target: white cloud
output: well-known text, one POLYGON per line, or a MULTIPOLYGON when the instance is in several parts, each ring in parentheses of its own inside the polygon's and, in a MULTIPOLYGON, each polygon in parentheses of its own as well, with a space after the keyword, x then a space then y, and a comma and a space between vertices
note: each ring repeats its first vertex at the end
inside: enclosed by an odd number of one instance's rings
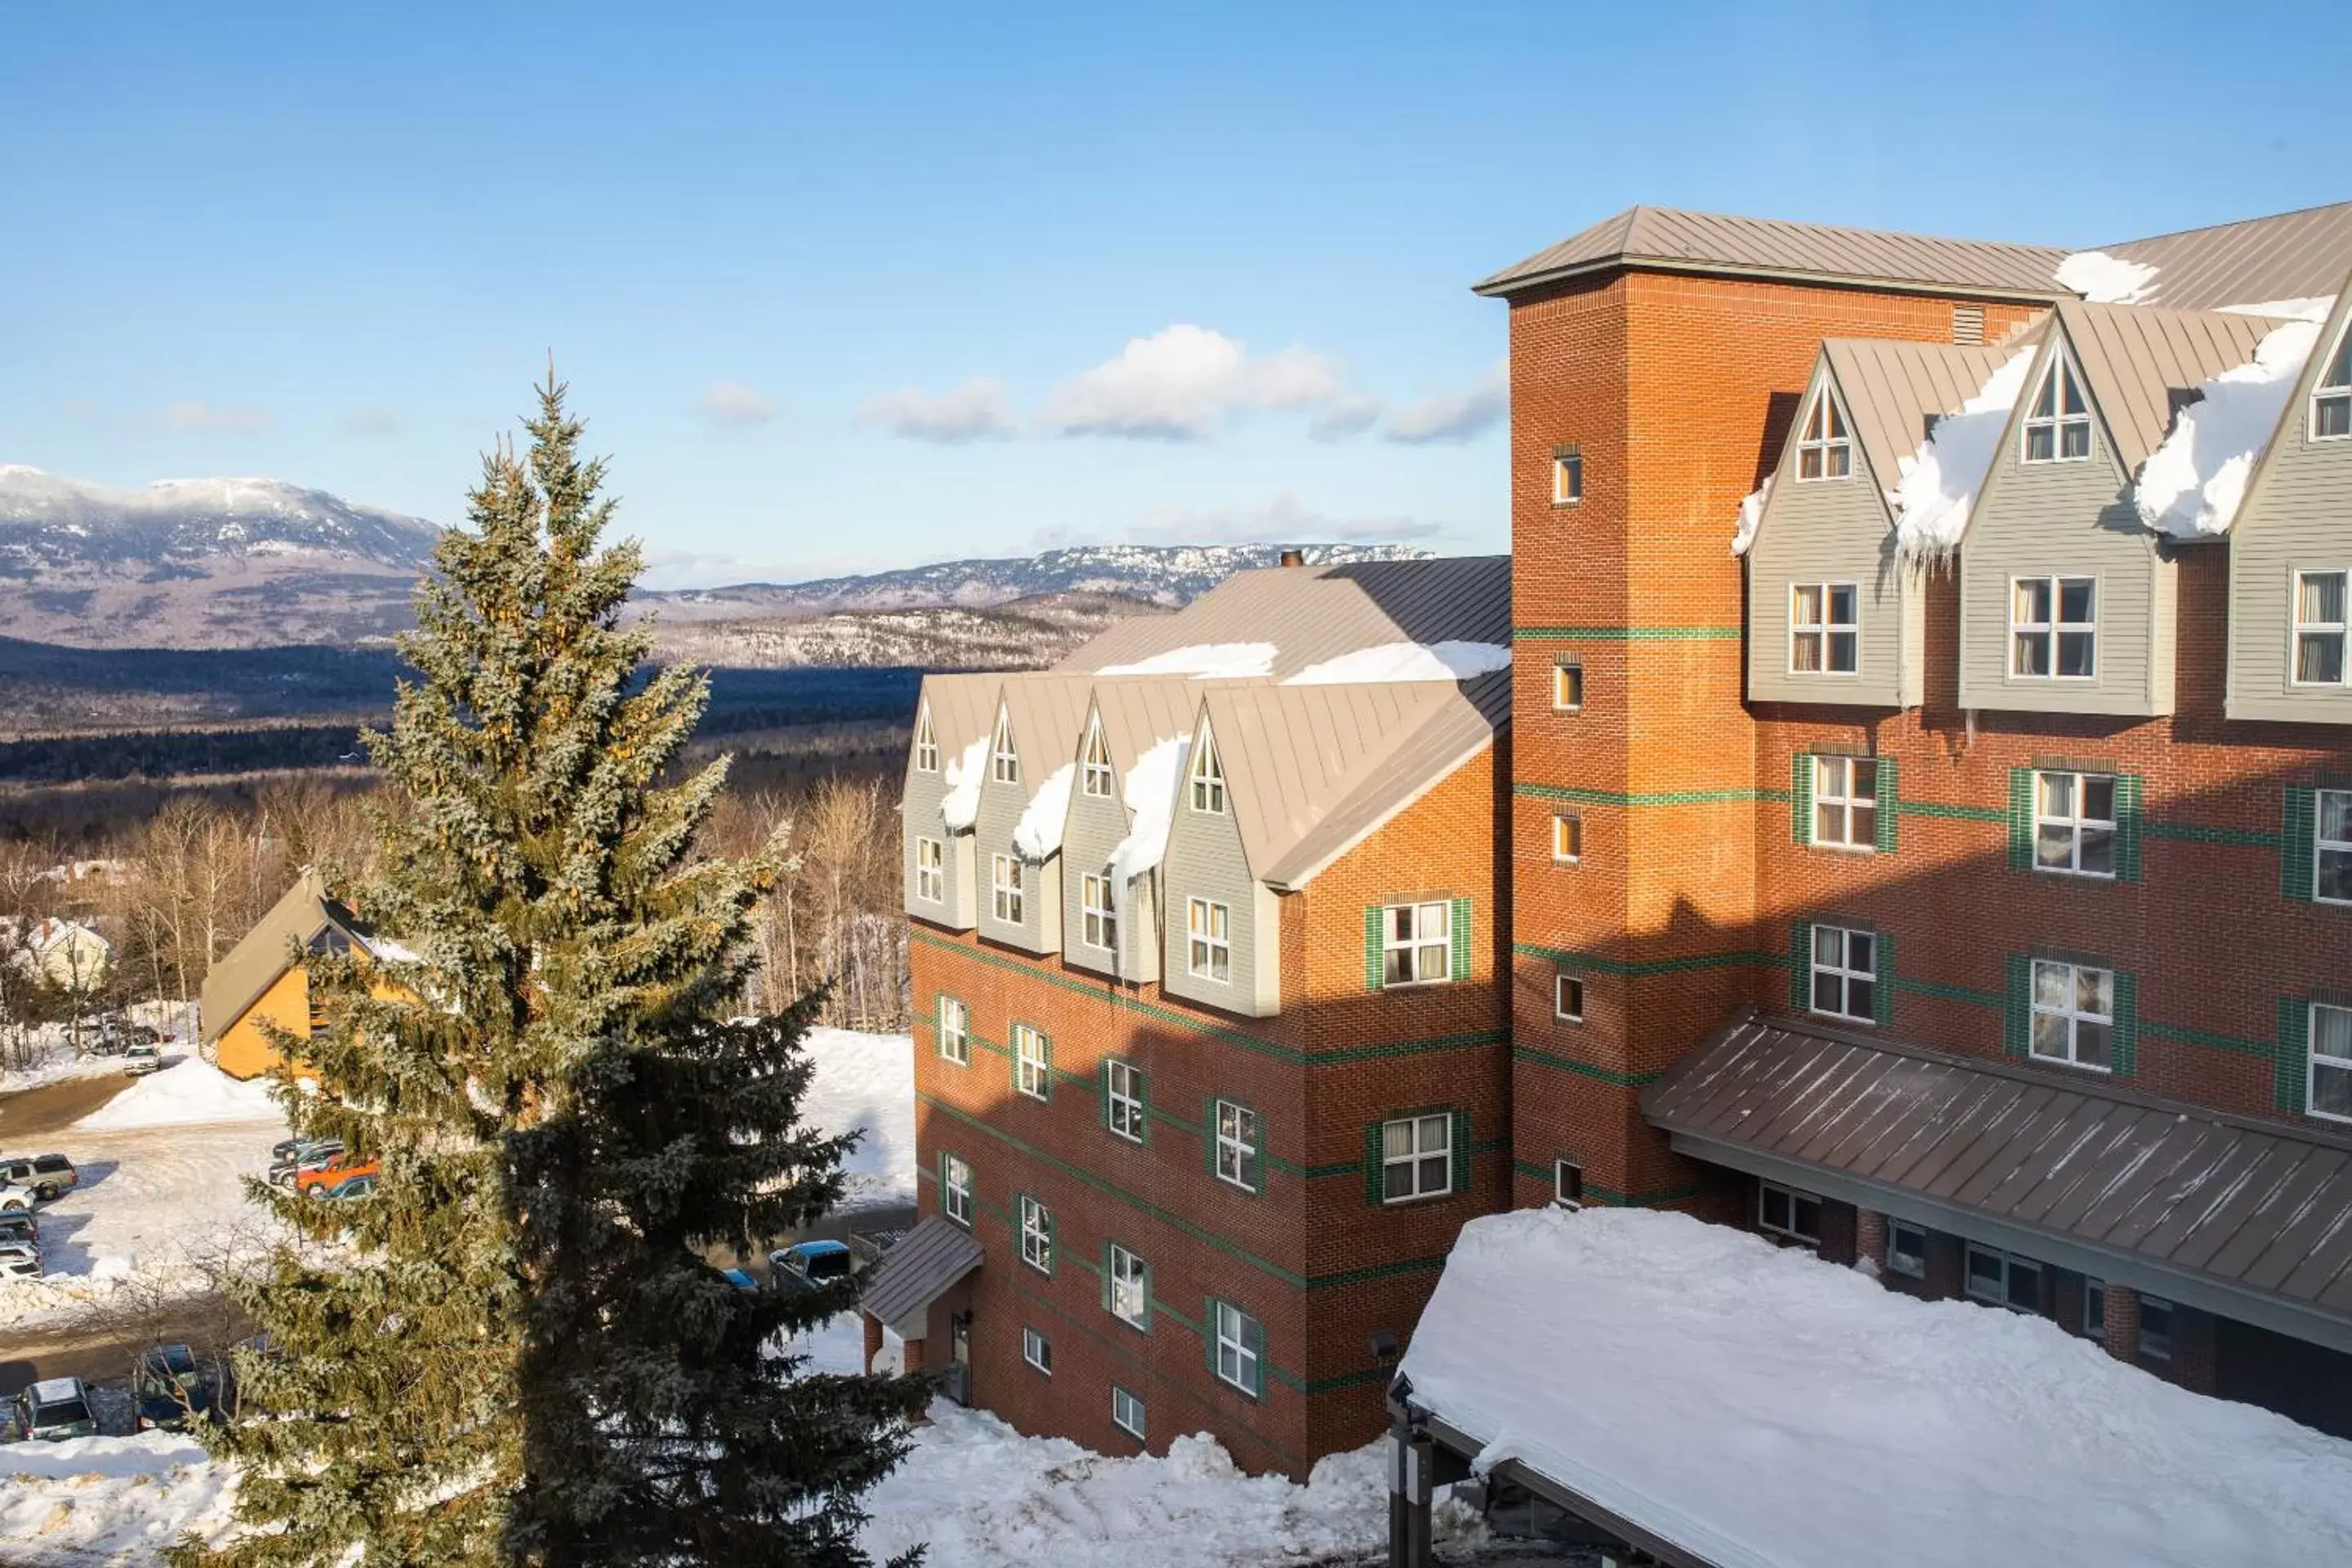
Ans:
POLYGON ((698 402, 698 412, 713 422, 731 426, 753 426, 771 422, 781 408, 779 401, 737 381, 728 380, 717 383, 703 393, 698 402))
POLYGON ((1395 542, 1429 537, 1440 531, 1440 525, 1406 516, 1335 517, 1308 509, 1295 494, 1285 492, 1255 506, 1201 509, 1157 509, 1143 515, 1128 531, 1131 542, 1149 544, 1208 544, 1395 542))
POLYGON ((1379 421, 1384 406, 1381 399, 1370 395, 1349 392, 1334 396, 1318 412, 1309 427, 1309 434, 1314 439, 1328 441, 1362 434, 1379 421))
POLYGON ((857 410, 857 421, 902 437, 942 444, 1003 438, 1014 433, 1017 424, 1004 383, 993 377, 977 377, 952 390, 933 397, 911 387, 879 395, 862 404, 857 410))
POLYGON ((1508 389, 1507 364, 1497 363, 1465 392, 1439 395, 1398 409, 1387 421, 1382 438, 1391 442, 1414 445, 1465 442, 1502 422, 1507 415, 1508 389))
POLYGON ((254 434, 268 428, 275 416, 268 410, 244 405, 223 405, 193 399, 174 402, 165 406, 159 416, 163 427, 175 432, 254 434))
POLYGON ((1327 357, 1297 344, 1265 358, 1251 358, 1244 344, 1211 329, 1178 322, 1148 338, 1132 339, 1120 353, 1051 393, 1040 415, 1044 424, 1063 433, 1186 441, 1206 438, 1234 409, 1303 409, 1328 404, 1344 391, 1338 367, 1327 357))

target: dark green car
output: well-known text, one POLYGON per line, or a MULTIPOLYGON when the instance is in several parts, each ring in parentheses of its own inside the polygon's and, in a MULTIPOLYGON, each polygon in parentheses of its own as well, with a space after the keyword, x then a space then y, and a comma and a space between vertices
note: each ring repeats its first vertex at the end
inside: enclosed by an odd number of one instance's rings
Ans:
POLYGON ((17 1438, 45 1441, 59 1441, 99 1435, 99 1426, 87 1386, 79 1376, 38 1381, 16 1395, 11 1405, 11 1428, 17 1438))

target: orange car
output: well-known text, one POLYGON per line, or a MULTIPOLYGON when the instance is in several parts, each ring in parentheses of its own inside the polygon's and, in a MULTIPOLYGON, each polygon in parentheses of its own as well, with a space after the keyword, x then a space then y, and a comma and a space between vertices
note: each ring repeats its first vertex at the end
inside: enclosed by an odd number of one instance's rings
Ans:
POLYGON ((379 1174, 379 1162, 374 1159, 355 1159, 348 1155, 338 1155, 322 1165, 301 1172, 299 1189, 306 1197, 320 1198, 332 1194, 349 1182, 363 1177, 373 1179, 379 1174))

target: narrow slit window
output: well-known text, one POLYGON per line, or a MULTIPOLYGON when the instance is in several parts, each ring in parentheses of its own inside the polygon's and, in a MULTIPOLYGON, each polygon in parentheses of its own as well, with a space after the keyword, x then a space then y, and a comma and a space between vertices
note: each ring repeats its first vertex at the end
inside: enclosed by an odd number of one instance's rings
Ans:
POLYGON ((918 771, 923 773, 937 773, 940 765, 935 730, 930 711, 927 705, 922 713, 915 742, 915 764, 918 771))
POLYGON ((1556 710, 1563 711, 1578 711, 1582 708, 1584 700, 1584 674, 1580 663, 1565 661, 1554 666, 1553 703, 1556 710))
POLYGON ((1573 505, 1581 501, 1583 488, 1583 471, 1580 452, 1572 449, 1555 453, 1553 463, 1553 500, 1556 505, 1573 505))
POLYGON ((2300 685, 2344 686, 2352 661, 2347 661, 2347 580, 2352 574, 2341 570, 2297 573, 2294 608, 2294 682, 2300 685))
POLYGON ((1799 448, 1797 476, 1800 480, 1847 478, 1851 472, 1851 442, 1842 408, 1825 386, 1816 395, 1806 422, 1799 448))
POLYGON ((1558 862, 1573 864, 1580 861, 1581 847, 1580 816, 1572 813, 1554 815, 1552 857, 1558 862))
POLYGON ((1021 778, 1020 762, 1011 735, 1008 712, 1000 709, 992 742, 992 775, 997 783, 1018 784, 1021 778))
POLYGON ((1556 974, 1555 990, 1555 1016, 1562 1021, 1581 1023, 1584 1016, 1584 985, 1580 976, 1561 973, 1556 974))
POLYGON ((2352 325, 2342 333, 2319 381, 2313 402, 2312 432, 2315 439, 2330 439, 2352 437, 2352 325))
POLYGON ((1793 674, 1853 674, 1858 671, 1858 587, 1851 583, 1792 584, 1791 588, 1790 668, 1793 674))
POLYGON ((2023 426, 2023 460, 2030 463, 2077 460, 2090 457, 2091 432, 2088 405, 2077 372, 2063 353, 2054 355, 2053 366, 2043 377, 2023 426))

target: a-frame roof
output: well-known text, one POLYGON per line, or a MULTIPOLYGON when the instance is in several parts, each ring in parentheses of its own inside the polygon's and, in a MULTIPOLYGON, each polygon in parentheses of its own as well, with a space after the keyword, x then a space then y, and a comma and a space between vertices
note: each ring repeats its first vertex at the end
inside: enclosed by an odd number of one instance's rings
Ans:
MULTIPOLYGON (((2231 312, 2183 310, 2067 300, 2055 312, 2098 414, 2102 415, 2126 473, 2135 475, 2163 440, 2185 399, 2206 381, 2252 361, 2261 340, 2283 322, 2273 319, 2231 312)), ((2020 406, 2029 406, 2041 373, 2039 365, 2020 406)))
POLYGON ((1090 700, 1090 682, 1086 678, 1033 674, 1001 679, 1000 699, 1021 763, 1019 787, 1024 796, 1033 796, 1055 770, 1075 763, 1090 700))
POLYGON ((1901 476, 1901 463, 1919 451, 1933 419, 1958 412, 2020 348, 2015 339, 1996 344, 1965 346, 1887 340, 1832 339, 1822 342, 1822 357, 1881 493, 1894 489, 1901 476))
POLYGON ((1147 752, 1159 743, 1188 735, 1193 730, 1201 689, 1197 683, 1173 679, 1135 678, 1096 681, 1092 687, 1092 703, 1103 728, 1112 764, 1114 784, 1123 804, 1132 812, 1135 803, 1125 801, 1126 774, 1147 752))
POLYGON ((292 966, 289 955, 297 948, 308 948, 323 931, 335 928, 354 942, 365 945, 366 934, 351 912, 327 896, 323 879, 314 869, 305 867, 287 891, 205 974, 200 991, 200 1038, 207 1046, 220 1038, 292 966))

